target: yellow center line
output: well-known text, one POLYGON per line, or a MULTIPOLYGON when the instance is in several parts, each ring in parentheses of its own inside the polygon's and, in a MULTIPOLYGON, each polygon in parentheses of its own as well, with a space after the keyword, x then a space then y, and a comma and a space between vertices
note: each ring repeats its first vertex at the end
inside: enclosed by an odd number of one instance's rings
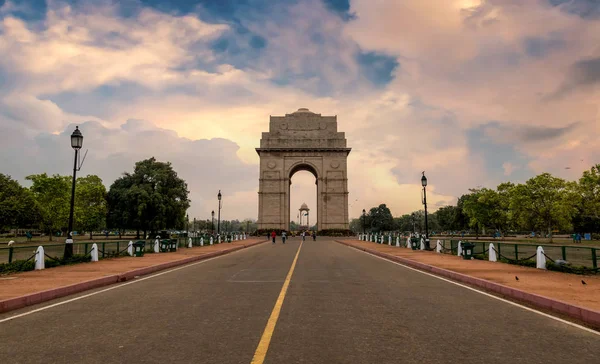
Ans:
POLYGON ((302 242, 301 242, 296 255, 293 261, 285 280, 280 293, 270 316, 254 355, 251 364, 262 364, 265 359, 271 340, 281 309, 291 278, 293 274, 302 245, 302 242))

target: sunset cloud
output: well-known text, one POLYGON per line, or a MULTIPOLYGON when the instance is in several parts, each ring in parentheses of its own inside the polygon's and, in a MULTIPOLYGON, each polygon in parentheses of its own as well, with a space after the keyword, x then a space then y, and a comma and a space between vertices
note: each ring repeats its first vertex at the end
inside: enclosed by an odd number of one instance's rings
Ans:
MULTIPOLYGON (((476 186, 494 187, 505 180, 519 182, 544 171, 573 180, 598 159, 600 119, 600 17, 597 3, 587 0, 562 0, 342 1, 319 0, 283 1, 249 0, 238 6, 208 2, 47 0, 0 1, 0 139, 3 143, 0 171, 21 179, 29 173, 68 173, 68 133, 79 124, 90 150, 84 173, 98 173, 108 186, 121 172, 132 170, 134 161, 153 156, 171 162, 190 185, 192 204, 190 215, 201 218, 214 208, 211 199, 220 187, 231 196, 229 218, 257 217, 258 157, 254 150, 268 125, 269 115, 284 115, 304 106, 323 115, 338 115, 339 130, 345 132, 352 151, 349 158, 350 217, 379 203, 387 203, 396 216, 420 208, 419 178, 423 170, 429 178, 431 206, 455 203, 457 197, 476 186)), ((297 180, 293 201, 315 201, 314 183, 303 177, 297 180)))

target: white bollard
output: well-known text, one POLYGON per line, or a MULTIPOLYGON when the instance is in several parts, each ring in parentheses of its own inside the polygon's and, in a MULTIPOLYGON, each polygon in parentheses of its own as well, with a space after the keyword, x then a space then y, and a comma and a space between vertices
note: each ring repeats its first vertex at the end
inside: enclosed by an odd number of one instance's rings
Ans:
POLYGON ((462 241, 459 241, 457 250, 457 254, 458 256, 462 256, 462 241))
POLYGON ((495 248, 493 243, 490 243, 488 248, 489 252, 488 250, 489 261, 494 262, 498 261, 497 260, 497 256, 495 248))
POLYGON ((436 252, 438 253, 442 253, 442 244, 440 240, 437 240, 436 247, 436 252))
POLYGON ((159 251, 159 241, 158 237, 155 241, 154 246, 154 253, 159 253, 160 249, 159 251))
POLYGON ((189 238, 188 244, 188 248, 192 248, 192 238, 189 238))
POLYGON ((410 250, 411 246, 411 241, 409 236, 406 241, 406 248, 409 248, 410 250))
POLYGON ((210 245, 213 245, 213 238, 211 235, 210 241, 210 245))
POLYGON ((127 253, 129 256, 133 256, 133 243, 131 240, 128 244, 127 253))
POLYGON ((97 262, 98 260, 98 256, 99 256, 98 252, 98 248, 96 243, 95 242, 92 246, 91 252, 90 253, 91 257, 91 261, 93 262, 97 262))
POLYGON ((400 236, 397 236, 396 241, 396 247, 400 247, 400 236))
POLYGON ((222 236, 218 235, 218 242, 220 245, 221 241, 221 237, 222 236))
POLYGON ((204 245, 204 241, 202 236, 200 242, 200 246, 203 246, 204 245))
POLYGON ((35 256, 35 270, 41 270, 45 269, 45 257, 44 250, 43 246, 39 246, 36 251, 35 256))
POLYGON ((425 250, 425 247, 424 240, 425 239, 421 238, 420 243, 420 250, 425 250))
POLYGON ((390 234, 388 237, 388 245, 390 245, 391 247, 392 243, 392 237, 390 234))
POLYGON ((537 248, 536 263, 536 268, 539 269, 546 269, 546 258, 544 254, 544 251, 542 246, 538 246, 537 248))

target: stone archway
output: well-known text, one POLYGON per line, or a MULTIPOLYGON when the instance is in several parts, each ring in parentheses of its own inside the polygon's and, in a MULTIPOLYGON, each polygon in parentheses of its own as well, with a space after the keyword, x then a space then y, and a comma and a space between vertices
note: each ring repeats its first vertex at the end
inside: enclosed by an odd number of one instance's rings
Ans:
POLYGON ((297 172, 303 170, 311 172, 316 177, 317 191, 317 230, 348 229, 348 197, 347 158, 351 150, 346 145, 345 133, 337 131, 337 116, 322 116, 302 108, 295 112, 284 116, 270 116, 269 132, 262 133, 261 145, 256 150, 260 157, 259 204, 258 229, 280 229, 289 230, 290 218, 290 191, 291 177, 297 172))

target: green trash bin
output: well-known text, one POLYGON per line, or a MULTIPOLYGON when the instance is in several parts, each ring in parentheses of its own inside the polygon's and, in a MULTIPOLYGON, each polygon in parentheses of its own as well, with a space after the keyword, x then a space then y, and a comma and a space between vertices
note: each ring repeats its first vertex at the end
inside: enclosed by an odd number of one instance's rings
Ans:
POLYGON ((170 252, 174 252, 177 251, 177 247, 178 241, 177 239, 171 239, 169 245, 169 250, 170 252))
POLYGON ((145 241, 138 241, 133 244, 134 252, 135 256, 138 257, 142 257, 144 256, 145 248, 145 241))
POLYGON ((166 239, 164 239, 160 241, 160 252, 168 252, 169 250, 170 240, 166 239))
POLYGON ((462 245, 462 253, 463 259, 467 260, 471 260, 473 256, 473 250, 475 246, 475 244, 467 242, 463 242, 462 245))
POLYGON ((414 250, 418 250, 420 248, 419 239, 420 238, 415 237, 411 237, 411 249, 414 250))

